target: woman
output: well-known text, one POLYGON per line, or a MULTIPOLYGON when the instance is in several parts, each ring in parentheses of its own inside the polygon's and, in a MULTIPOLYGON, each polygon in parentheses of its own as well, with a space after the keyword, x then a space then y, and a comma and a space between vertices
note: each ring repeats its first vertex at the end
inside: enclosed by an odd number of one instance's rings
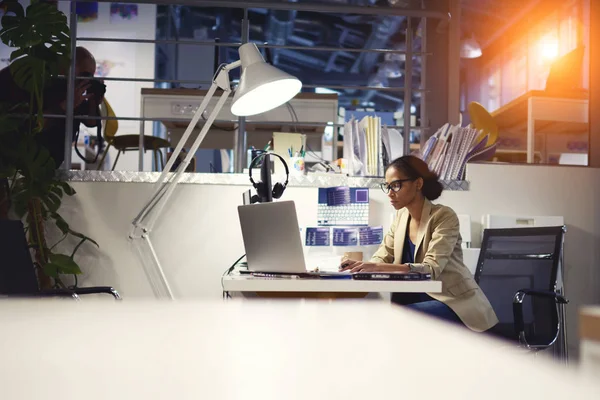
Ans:
POLYGON ((426 163, 415 156, 405 156, 395 160, 387 167, 385 175, 386 183, 382 183, 382 188, 389 198, 392 206, 397 210, 396 216, 380 247, 369 262, 347 260, 342 263, 342 269, 354 272, 408 272, 413 271, 430 273, 432 279, 442 281, 442 292, 427 294, 393 294, 392 301, 446 320, 462 323, 472 330, 479 332, 485 331, 499 322, 488 300, 475 281, 463 261, 458 217, 450 207, 430 203, 441 196, 442 186, 436 174, 430 171, 426 163))

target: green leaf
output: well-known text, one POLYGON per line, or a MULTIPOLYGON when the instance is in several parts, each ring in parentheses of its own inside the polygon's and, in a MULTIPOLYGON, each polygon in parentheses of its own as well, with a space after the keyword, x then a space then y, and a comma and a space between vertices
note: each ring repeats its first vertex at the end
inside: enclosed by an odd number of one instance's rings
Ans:
POLYGON ((23 57, 21 56, 27 55, 27 49, 23 48, 20 48, 13 51, 10 56, 10 60, 8 61, 12 62, 18 58, 23 57))
POLYGON ((55 213, 59 208, 61 204, 61 200, 59 196, 52 192, 49 192, 46 197, 43 198, 43 201, 47 208, 51 213, 55 213))
POLYGON ((17 59, 11 63, 9 67, 15 83, 21 88, 31 93, 41 88, 41 81, 46 73, 45 66, 45 61, 31 56, 26 56, 17 59))
MULTIPOLYGON (((68 28, 66 16, 54 6, 46 3, 35 3, 28 6, 24 15, 20 9, 16 16, 3 17, 2 22, 3 29, 0 32, 0 40, 10 47, 21 48, 32 47, 39 44, 49 44, 55 41, 66 41, 64 33, 68 33, 68 28)), ((17 10, 10 0, 10 7, 17 10)))
POLYGON ((61 268, 57 265, 52 263, 48 263, 43 266, 43 270, 46 275, 53 278, 57 278, 59 274, 59 269, 61 268))
POLYGON ((68 224, 58 213, 55 212, 51 214, 51 219, 52 217, 55 221, 57 227, 62 233, 66 235, 70 232, 70 228, 68 224))
POLYGON ((81 274, 81 270, 78 264, 70 257, 66 255, 60 254, 54 254, 50 253, 49 258, 50 264, 54 264, 54 265, 58 266, 58 272, 61 274, 81 274))
POLYGON ((67 234, 67 233, 79 238, 83 241, 88 241, 92 243, 99 248, 99 244, 94 240, 89 237, 71 229, 69 225, 64 219, 63 217, 55 212, 50 214, 50 216, 55 222, 57 227, 63 234, 67 234))
POLYGON ((77 193, 76 192, 67 182, 61 181, 58 183, 64 191, 68 196, 72 196, 77 193))
POLYGON ((50 191, 56 195, 61 199, 62 199, 63 195, 64 194, 61 186, 55 183, 53 183, 50 189, 50 191))
POLYGON ((70 229, 69 232, 70 234, 79 238, 83 240, 84 241, 88 241, 92 243, 98 247, 99 249, 99 246, 97 242, 89 237, 86 236, 76 231, 70 229))

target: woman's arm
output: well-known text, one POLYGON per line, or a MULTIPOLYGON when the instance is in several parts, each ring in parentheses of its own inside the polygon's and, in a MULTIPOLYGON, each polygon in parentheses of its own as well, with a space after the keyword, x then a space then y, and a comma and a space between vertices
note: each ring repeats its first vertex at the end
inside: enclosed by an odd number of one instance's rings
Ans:
POLYGON ((351 260, 347 260, 342 263, 341 271, 349 271, 353 273, 360 272, 410 272, 410 267, 405 264, 375 263, 376 262, 367 262, 351 260))
POLYGON ((457 216, 454 211, 449 208, 445 208, 438 215, 434 217, 436 220, 431 222, 433 227, 432 237, 429 243, 422 263, 410 264, 410 270, 418 272, 431 273, 433 279, 437 279, 442 272, 453 252, 459 237, 459 221, 457 216))

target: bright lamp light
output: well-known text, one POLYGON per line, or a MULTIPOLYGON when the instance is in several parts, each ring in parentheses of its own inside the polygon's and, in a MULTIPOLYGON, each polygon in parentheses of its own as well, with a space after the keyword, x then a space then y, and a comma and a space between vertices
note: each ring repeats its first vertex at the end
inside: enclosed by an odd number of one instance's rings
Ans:
POLYGON ((266 63, 254 43, 248 43, 241 46, 239 50, 242 71, 239 84, 234 95, 231 111, 236 116, 249 116, 259 114, 275 108, 287 102, 300 92, 302 85, 298 79, 266 63))
POLYGON ((470 38, 463 39, 460 44, 460 57, 467 59, 473 59, 482 56, 482 50, 480 45, 472 35, 470 38))
POLYGON ((546 60, 553 60, 558 57, 559 53, 559 43, 555 40, 542 40, 540 43, 540 49, 541 57, 546 60))
POLYGON ((194 115, 156 183, 152 196, 132 222, 129 238, 134 241, 144 268, 156 297, 174 298, 173 294, 151 241, 150 234, 157 220, 177 185, 181 180, 185 171, 231 92, 231 85, 228 71, 241 66, 242 71, 239 83, 232 102, 231 112, 238 116, 247 116, 259 114, 275 108, 289 101, 300 92, 302 85, 298 79, 266 63, 254 43, 246 43, 239 48, 240 60, 229 64, 220 66, 207 93, 194 115), (223 91, 214 108, 210 113, 203 127, 174 174, 170 172, 185 144, 199 122, 217 88, 223 91), (146 246, 142 248, 140 241, 135 239, 141 239, 146 246))

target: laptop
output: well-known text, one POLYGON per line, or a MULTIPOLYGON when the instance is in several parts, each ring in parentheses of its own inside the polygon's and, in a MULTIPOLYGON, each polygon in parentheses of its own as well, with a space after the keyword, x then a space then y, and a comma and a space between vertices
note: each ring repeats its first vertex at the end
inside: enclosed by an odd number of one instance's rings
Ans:
POLYGON ((294 201, 279 201, 238 206, 239 217, 249 270, 258 273, 289 274, 308 274, 303 250, 301 236, 294 201))

